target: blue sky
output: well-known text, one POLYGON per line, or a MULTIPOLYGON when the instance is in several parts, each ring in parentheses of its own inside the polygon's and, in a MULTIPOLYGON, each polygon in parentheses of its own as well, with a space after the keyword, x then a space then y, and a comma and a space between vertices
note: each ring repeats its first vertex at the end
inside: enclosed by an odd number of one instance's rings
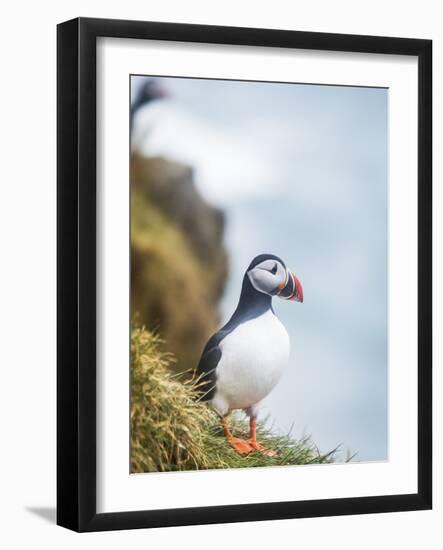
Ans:
POLYGON ((286 432, 292 426, 294 435, 310 434, 322 452, 330 450, 339 444, 357 454, 355 460, 382 460, 387 458, 387 111, 388 93, 387 89, 162 78, 158 81, 171 94, 167 100, 146 108, 145 120, 152 120, 151 131, 143 146, 145 154, 159 154, 193 165, 198 188, 209 201, 224 208, 227 216, 226 244, 231 260, 231 273, 221 305, 222 320, 228 319, 236 305, 244 269, 256 254, 266 252, 276 253, 292 268, 303 284, 305 299, 303 305, 274 300, 276 312, 288 330, 291 341, 291 361, 284 377, 266 401, 263 414, 268 414, 276 428, 286 432))

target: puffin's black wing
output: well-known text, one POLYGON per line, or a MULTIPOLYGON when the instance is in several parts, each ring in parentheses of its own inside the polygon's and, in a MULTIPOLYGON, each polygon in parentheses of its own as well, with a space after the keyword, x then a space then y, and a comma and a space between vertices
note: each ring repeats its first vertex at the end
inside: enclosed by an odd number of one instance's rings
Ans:
POLYGON ((222 353, 219 344, 232 330, 225 326, 209 339, 204 349, 196 370, 196 373, 199 378, 199 389, 202 393, 201 400, 206 401, 211 400, 214 396, 216 389, 216 381, 217 377, 216 372, 216 368, 220 360, 222 353))
POLYGON ((216 375, 215 370, 221 357, 221 350, 217 344, 213 347, 208 347, 209 341, 203 352, 197 367, 197 374, 199 381, 199 389, 202 394, 200 399, 203 401, 207 401, 212 399, 216 390, 216 375))

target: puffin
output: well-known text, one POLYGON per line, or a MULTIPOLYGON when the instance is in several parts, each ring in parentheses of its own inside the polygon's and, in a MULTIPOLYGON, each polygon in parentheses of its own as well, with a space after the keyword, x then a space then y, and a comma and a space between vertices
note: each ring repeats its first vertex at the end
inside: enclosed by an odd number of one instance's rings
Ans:
POLYGON ((277 297, 290 301, 303 302, 303 289, 299 280, 280 257, 272 254, 260 254, 251 261, 244 275, 238 304, 231 318, 219 331, 212 335, 206 344, 196 370, 202 394, 199 400, 208 402, 220 418, 226 439, 236 452, 243 456, 256 450, 270 457, 277 455, 276 451, 266 448, 257 441, 256 427, 259 408, 262 401, 275 387, 289 361, 290 343, 287 331, 276 315, 272 306, 272 298, 277 297), (235 437, 228 426, 227 418, 232 410, 243 410, 249 418, 250 432, 248 440, 235 437))
POLYGON ((151 129, 152 123, 151 119, 152 117, 146 107, 152 107, 152 104, 169 97, 167 91, 159 85, 157 81, 153 79, 148 79, 141 84, 136 93, 130 109, 131 151, 141 154, 144 140, 151 129))

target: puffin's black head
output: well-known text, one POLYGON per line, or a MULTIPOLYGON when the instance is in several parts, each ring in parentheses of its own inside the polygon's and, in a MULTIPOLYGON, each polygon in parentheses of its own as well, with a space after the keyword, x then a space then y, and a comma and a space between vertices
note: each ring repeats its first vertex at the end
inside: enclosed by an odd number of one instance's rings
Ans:
POLYGON ((166 91, 160 86, 156 80, 152 79, 145 81, 139 89, 135 100, 135 104, 139 107, 152 101, 166 97, 167 97, 166 91))
POLYGON ((261 254, 253 259, 248 268, 245 275, 249 280, 252 286, 259 292, 272 296, 277 296, 283 299, 303 302, 303 289, 300 282, 293 272, 288 269, 282 259, 272 254, 261 254))

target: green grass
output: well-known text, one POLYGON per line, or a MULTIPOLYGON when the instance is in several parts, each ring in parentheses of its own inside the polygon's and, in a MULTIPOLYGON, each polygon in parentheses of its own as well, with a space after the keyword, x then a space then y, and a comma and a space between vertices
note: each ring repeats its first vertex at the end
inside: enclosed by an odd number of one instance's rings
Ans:
MULTIPOLYGON (((289 435, 273 433, 263 421, 258 426, 258 439, 263 445, 278 452, 277 457, 267 457, 256 451, 244 457, 236 453, 226 441, 218 417, 207 404, 198 401, 199 392, 198 381, 172 374, 171 369, 174 359, 172 355, 162 351, 162 340, 156 335, 142 327, 136 327, 132 329, 131 344, 131 472, 173 471, 310 464, 329 463, 334 461, 334 452, 322 455, 308 437, 298 441, 289 435)), ((229 421, 235 436, 248 438, 248 422, 233 414, 229 421)))

